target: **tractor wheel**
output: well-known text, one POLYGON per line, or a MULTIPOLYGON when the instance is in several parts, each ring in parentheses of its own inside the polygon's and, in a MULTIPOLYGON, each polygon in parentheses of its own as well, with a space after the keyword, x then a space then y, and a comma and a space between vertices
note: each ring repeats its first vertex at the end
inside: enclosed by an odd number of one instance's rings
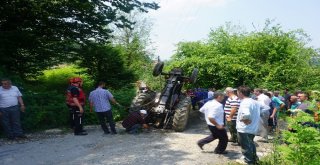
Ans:
POLYGON ((134 99, 131 104, 130 107, 129 111, 130 113, 136 111, 143 109, 148 110, 153 106, 155 97, 156 97, 156 92, 153 91, 149 91, 144 93, 139 93, 134 99))
POLYGON ((184 131, 187 125, 189 114, 191 107, 191 101, 190 97, 183 96, 178 104, 176 109, 175 112, 173 120, 173 125, 172 123, 173 128, 176 132, 180 132, 184 131))
POLYGON ((155 66, 153 70, 153 76, 155 76, 155 77, 160 75, 162 72, 164 65, 164 63, 162 62, 158 62, 155 66))
POLYGON ((189 80, 190 80, 190 83, 195 83, 197 79, 198 71, 198 70, 199 69, 195 68, 192 73, 189 80))

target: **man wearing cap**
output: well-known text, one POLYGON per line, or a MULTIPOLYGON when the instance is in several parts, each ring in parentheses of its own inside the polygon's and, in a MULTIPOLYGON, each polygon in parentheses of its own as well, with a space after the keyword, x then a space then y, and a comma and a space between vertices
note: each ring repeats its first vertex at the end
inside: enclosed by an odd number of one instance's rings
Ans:
POLYGON ((214 151, 215 154, 224 154, 228 153, 225 150, 227 146, 228 140, 228 138, 226 130, 224 126, 224 112, 223 107, 221 103, 222 102, 224 98, 224 94, 221 92, 215 92, 214 95, 213 100, 211 100, 206 103, 201 107, 199 111, 205 114, 205 119, 209 129, 211 132, 211 134, 205 138, 202 139, 197 142, 198 145, 202 150, 204 145, 209 143, 215 140, 215 139, 219 139, 218 145, 217 146, 214 151))
POLYGON ((122 125, 125 129, 126 127, 126 131, 131 134, 137 134, 139 130, 139 129, 144 128, 148 128, 148 124, 147 126, 145 119, 147 115, 147 111, 145 110, 138 110, 140 111, 130 113, 128 117, 127 118, 123 120, 122 125))
POLYGON ((71 123, 74 127, 74 135, 87 135, 87 132, 84 132, 82 122, 83 124, 84 115, 85 95, 82 89, 81 89, 83 82, 81 78, 77 77, 70 79, 70 85, 67 89, 66 103, 69 108, 70 112, 70 119, 71 123))
POLYGON ((105 86, 105 82, 101 81, 100 81, 97 88, 94 91, 90 92, 89 98, 90 104, 90 112, 92 112, 92 107, 96 108, 95 109, 95 111, 99 119, 101 127, 103 130, 105 134, 109 134, 110 132, 106 124, 105 118, 108 121, 111 131, 112 134, 117 134, 117 132, 115 128, 115 123, 113 119, 113 115, 111 109, 110 101, 115 104, 117 105, 121 105, 114 99, 113 95, 107 90, 102 88, 106 87, 105 86))
POLYGON ((230 132, 231 136, 231 138, 227 141, 232 142, 234 142, 231 144, 236 145, 238 145, 238 140, 237 136, 236 123, 238 109, 240 105, 240 101, 234 92, 234 89, 230 87, 225 88, 225 92, 228 97, 228 99, 227 99, 224 107, 224 111, 226 116, 226 123, 230 132))

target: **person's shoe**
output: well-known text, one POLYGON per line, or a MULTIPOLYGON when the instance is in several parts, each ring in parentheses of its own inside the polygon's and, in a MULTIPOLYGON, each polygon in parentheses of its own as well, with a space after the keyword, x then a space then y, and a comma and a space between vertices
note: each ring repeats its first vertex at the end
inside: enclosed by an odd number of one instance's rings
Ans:
POLYGON ((110 134, 110 132, 109 131, 105 131, 104 134, 110 134))
POLYGON ((219 151, 214 151, 214 154, 228 154, 228 152, 226 151, 221 152, 219 151))
POLYGON ((111 134, 114 135, 118 133, 116 131, 112 131, 111 134))
POLYGON ((78 132, 80 133, 76 133, 73 135, 80 136, 88 135, 88 133, 86 132, 78 132))
POLYGON ((237 159, 236 162, 240 164, 248 164, 242 159, 237 159))
POLYGON ((81 130, 81 132, 88 132, 85 130, 81 130))
POLYGON ((233 146, 240 146, 239 143, 234 142, 230 144, 233 146))
POLYGON ((204 144, 197 143, 198 146, 202 151, 203 149, 204 144))

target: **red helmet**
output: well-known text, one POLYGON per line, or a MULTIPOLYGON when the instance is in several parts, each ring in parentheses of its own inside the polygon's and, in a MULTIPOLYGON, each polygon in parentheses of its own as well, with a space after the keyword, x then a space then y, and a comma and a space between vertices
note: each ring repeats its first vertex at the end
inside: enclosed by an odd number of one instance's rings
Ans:
POLYGON ((82 82, 82 79, 79 77, 75 77, 73 78, 72 78, 69 80, 71 84, 72 83, 82 82))

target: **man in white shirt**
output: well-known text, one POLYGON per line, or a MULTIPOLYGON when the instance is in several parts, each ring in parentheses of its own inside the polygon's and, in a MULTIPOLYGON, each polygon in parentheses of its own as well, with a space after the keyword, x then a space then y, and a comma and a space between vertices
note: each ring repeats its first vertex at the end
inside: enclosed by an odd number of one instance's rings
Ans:
POLYGON ((264 94, 262 89, 258 88, 255 88, 254 90, 254 94, 258 97, 256 97, 258 102, 259 102, 261 107, 260 112, 260 116, 262 120, 262 127, 260 127, 260 136, 263 137, 263 140, 259 140, 262 142, 268 142, 268 121, 270 114, 270 106, 271 100, 268 96, 264 94))
POLYGON ((1 81, 0 94, 0 109, 1 119, 2 125, 7 136, 9 140, 14 140, 16 137, 21 138, 26 138, 26 137, 23 133, 20 122, 20 109, 23 113, 25 111, 25 107, 22 99, 22 95, 19 90, 16 86, 12 86, 11 81, 12 80, 6 79, 2 79, 1 81))
POLYGON ((250 97, 250 93, 251 89, 248 87, 244 86, 240 86, 238 89, 238 97, 239 97, 241 101, 240 106, 238 112, 236 127, 238 132, 238 139, 240 143, 242 149, 242 153, 244 156, 244 162, 248 164, 256 164, 258 160, 258 158, 256 154, 256 148, 254 143, 253 140, 256 134, 258 133, 260 116, 260 104, 256 101, 251 98, 250 97))
POLYGON ((211 131, 211 135, 207 136, 206 138, 202 139, 197 142, 198 145, 202 150, 204 145, 209 143, 216 139, 219 139, 219 142, 217 146, 214 151, 215 154, 224 154, 228 153, 225 150, 227 146, 228 140, 228 138, 226 130, 224 126, 224 114, 223 105, 220 103, 222 102, 224 98, 224 94, 221 92, 215 92, 212 100, 209 101, 201 107, 199 111, 205 114, 205 119, 210 131, 211 131))

